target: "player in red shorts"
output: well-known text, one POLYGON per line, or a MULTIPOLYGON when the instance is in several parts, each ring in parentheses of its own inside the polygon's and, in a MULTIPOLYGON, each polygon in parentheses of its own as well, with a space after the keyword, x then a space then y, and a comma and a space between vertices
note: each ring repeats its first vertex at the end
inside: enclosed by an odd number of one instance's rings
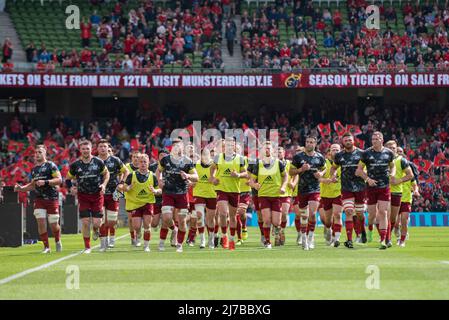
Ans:
POLYGON ((379 231, 381 243, 379 249, 383 250, 387 248, 386 240, 388 224, 387 213, 390 203, 391 198, 389 185, 390 183, 390 177, 394 177, 396 169, 394 161, 394 155, 391 150, 383 146, 383 134, 377 131, 372 134, 372 146, 362 153, 361 161, 358 166, 356 174, 364 180, 368 185, 367 191, 368 201, 368 220, 370 235, 372 239, 373 224, 375 219, 379 225, 379 231), (367 172, 362 169, 365 164, 367 172))
POLYGON ((36 196, 34 202, 34 214, 37 221, 40 238, 44 245, 44 249, 41 253, 50 253, 50 248, 47 229, 47 218, 55 239, 57 253, 62 251, 62 244, 60 240, 59 210, 58 191, 58 187, 62 181, 61 175, 56 165, 52 162, 46 160, 46 147, 43 145, 36 145, 34 154, 35 166, 31 172, 32 181, 24 186, 16 184, 14 190, 17 192, 25 192, 34 190, 36 196))
POLYGON ((183 252, 182 246, 186 232, 186 219, 188 212, 188 202, 187 195, 189 182, 198 182, 198 176, 193 163, 189 158, 184 155, 184 147, 182 141, 178 139, 173 139, 171 154, 164 157, 160 160, 157 174, 159 185, 162 185, 162 216, 163 222, 160 234, 159 250, 164 251, 164 244, 169 228, 173 226, 173 218, 177 210, 177 216, 178 226, 176 252, 183 252), (164 177, 162 181, 162 173, 164 177))
MULTIPOLYGON (((193 193, 195 201, 195 209, 198 220, 205 220, 209 234, 208 245, 210 249, 214 249, 215 230, 214 229, 215 224, 216 198, 216 194, 214 186, 209 182, 210 171, 210 167, 212 164, 212 158, 208 149, 203 149, 201 159, 194 165, 198 174, 198 182, 194 184, 193 193)), ((201 240, 200 245, 200 249, 205 247, 206 243, 205 242, 204 230, 200 230, 200 236, 201 240)))
MULTIPOLYGON (((344 243, 349 248, 353 247, 352 238, 352 234, 354 227, 354 220, 353 218, 356 214, 359 225, 356 233, 361 233, 361 239, 362 243, 366 243, 367 240, 364 228, 364 220, 366 185, 365 181, 355 174, 362 157, 364 151, 354 146, 354 137, 349 131, 342 136, 343 150, 335 154, 332 168, 330 174, 335 177, 339 168, 341 169, 341 189, 343 209, 346 216, 346 231, 348 240, 344 243)), ((341 231, 341 224, 334 224, 333 231, 341 231)))
POLYGON ((400 156, 397 152, 397 142, 393 140, 385 142, 385 147, 389 148, 394 154, 394 159, 396 170, 395 176, 390 178, 391 204, 387 214, 388 214, 388 225, 386 241, 388 247, 392 247, 391 236, 392 230, 393 230, 397 220, 400 211, 403 186, 404 183, 413 179, 413 173, 408 160, 404 156, 400 156))
MULTIPOLYGON (((189 209, 189 213, 186 220, 189 226, 189 231, 187 239, 186 244, 192 247, 195 245, 195 240, 197 232, 198 231, 200 235, 202 243, 199 248, 204 248, 205 246, 204 223, 203 219, 204 215, 198 217, 195 207, 195 199, 193 193, 194 183, 189 183, 188 192, 187 194, 188 198, 189 209)), ((197 155, 195 152, 194 147, 190 142, 186 147, 186 154, 189 159, 191 159, 193 164, 196 164, 199 160, 197 155)))
MULTIPOLYGON (((131 245, 138 246, 140 246, 140 241, 141 235, 140 228, 137 233, 134 230, 132 224, 132 216, 129 212, 128 215, 128 224, 131 240, 131 245)), ((138 150, 134 150, 131 154, 131 162, 125 165, 130 175, 133 172, 138 169, 139 163, 140 153, 138 150)), ((126 205, 126 191, 124 194, 125 202, 125 207, 126 205)))
POLYGON ((270 237, 271 224, 275 230, 275 235, 278 240, 280 235, 281 215, 281 203, 280 196, 286 193, 288 177, 284 163, 277 159, 277 155, 270 141, 265 141, 262 159, 258 159, 255 164, 250 164, 248 170, 251 174, 252 184, 258 192, 258 200, 263 219, 263 223, 265 242, 265 248, 270 249, 272 248, 270 237))
MULTIPOLYGON (((162 198, 162 194, 156 194, 155 196, 154 211, 151 226, 152 227, 154 232, 157 232, 157 228, 160 226, 161 222, 161 218, 162 198)), ((156 175, 157 170, 158 166, 158 161, 156 161, 149 165, 149 170, 156 175)), ((166 150, 161 150, 158 155, 158 158, 161 159, 166 155, 170 153, 166 150)), ((159 185, 158 187, 155 187, 155 189, 160 189, 159 185)))
MULTIPOLYGON (((237 234, 238 240, 235 245, 241 245, 243 242, 243 240, 247 240, 248 236, 247 227, 247 220, 246 213, 251 200, 251 189, 250 184, 248 178, 240 178, 240 191, 239 202, 237 210, 237 234)), ((237 144, 236 149, 237 154, 243 157, 245 162, 245 171, 248 167, 248 158, 244 155, 242 146, 239 144, 237 144)))
POLYGON ((325 174, 325 157, 320 153, 315 151, 317 140, 313 135, 306 138, 306 143, 304 152, 297 153, 293 158, 291 167, 289 173, 293 176, 299 174, 298 199, 299 207, 299 211, 301 218, 302 246, 304 250, 314 249, 314 231, 316 223, 316 213, 319 206, 320 196, 320 186, 319 179, 325 174), (307 230, 309 230, 307 237, 307 230))
POLYGON ((225 151, 215 156, 214 162, 211 167, 210 181, 216 186, 217 196, 217 209, 220 216, 220 222, 222 233, 223 249, 235 250, 235 237, 237 222, 236 217, 240 193, 240 179, 248 176, 244 166, 244 158, 236 153, 236 142, 233 136, 225 138, 225 151), (227 231, 228 227, 227 222, 229 216, 230 239, 228 243, 227 231))
MULTIPOLYGON (((302 242, 301 221, 301 216, 299 206, 298 191, 299 179, 299 175, 292 177, 296 180, 296 185, 295 185, 292 193, 293 201, 291 208, 294 213, 295 213, 295 218, 294 222, 297 233, 297 237, 296 242, 298 246, 302 246, 302 242)), ((296 153, 304 151, 304 147, 299 147, 299 145, 296 149, 296 153)))
MULTIPOLYGON (((281 245, 285 245, 285 230, 287 223, 287 218, 289 211, 292 206, 292 202, 293 192, 298 182, 298 176, 293 177, 288 174, 288 178, 287 187, 285 195, 281 195, 280 200, 281 198, 281 210, 282 216, 280 237, 275 239, 275 246, 281 245)), ((278 147, 278 157, 280 161, 284 164, 287 174, 288 173, 291 165, 291 161, 285 158, 285 151, 283 147, 278 147)))
POLYGON ((150 252, 149 244, 151 237, 151 225, 154 212, 154 203, 156 202, 155 195, 161 195, 162 191, 156 188, 158 184, 155 174, 149 171, 149 157, 145 154, 140 154, 139 168, 127 177, 125 184, 122 190, 127 192, 126 210, 132 214, 132 225, 136 231, 141 228, 142 223, 143 221, 144 233, 144 252, 150 252))
MULTIPOLYGON (((398 238, 397 245, 400 247, 405 247, 405 243, 407 239, 408 235, 408 223, 409 217, 411 210, 411 205, 413 200, 413 196, 419 197, 419 187, 417 183, 419 178, 419 172, 414 163, 410 162, 410 167, 412 171, 413 175, 412 180, 405 182, 403 185, 401 204, 399 212, 398 225, 398 230, 400 224, 400 237, 398 238)), ((402 148, 398 147, 397 150, 398 155, 403 156, 403 152, 402 148)))
MULTIPOLYGON (((320 214, 321 219, 324 225, 324 231, 326 244, 329 245, 333 244, 335 248, 338 247, 340 243, 341 228, 342 222, 342 210, 341 187, 341 172, 339 169, 336 176, 331 174, 332 167, 334 163, 335 156, 340 150, 340 144, 333 144, 328 150, 326 154, 326 173, 320 180, 321 183, 320 188, 321 189, 320 214), (333 224, 334 230, 330 230, 333 224)), ((352 216, 348 215, 346 220, 352 222, 352 216)), ((348 237, 348 241, 352 241, 352 238, 348 237)), ((350 236, 352 236, 352 228, 350 231, 350 236)))
POLYGON ((107 140, 102 139, 97 144, 97 149, 99 157, 105 164, 110 174, 109 182, 108 182, 104 196, 104 206, 105 210, 104 221, 100 228, 100 251, 104 252, 109 247, 115 247, 115 225, 117 224, 119 203, 118 199, 114 199, 113 195, 118 185, 123 183, 129 173, 122 161, 117 157, 111 155, 109 151, 112 148, 107 140), (108 241, 108 233, 111 228, 112 234, 108 241))
POLYGON ((101 159, 92 155, 92 145, 90 141, 84 139, 79 145, 81 157, 70 165, 69 171, 67 175, 67 181, 72 193, 77 194, 79 206, 79 215, 82 222, 82 230, 85 248, 84 253, 91 253, 90 242, 90 234, 91 218, 94 233, 98 233, 98 229, 100 228, 103 216, 103 211, 104 195, 109 178, 109 172, 101 159), (76 179, 76 186, 72 181, 76 179))

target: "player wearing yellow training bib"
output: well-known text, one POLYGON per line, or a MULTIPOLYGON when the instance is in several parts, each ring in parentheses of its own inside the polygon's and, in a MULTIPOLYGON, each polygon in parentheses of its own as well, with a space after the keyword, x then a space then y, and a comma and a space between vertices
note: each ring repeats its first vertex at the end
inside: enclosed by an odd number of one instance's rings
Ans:
MULTIPOLYGON (((401 247, 405 247, 405 242, 407 238, 408 232, 408 224, 409 216, 411 212, 411 207, 413 199, 413 195, 415 196, 419 196, 419 191, 418 182, 419 172, 415 165, 410 162, 410 168, 413 174, 412 180, 407 181, 402 184, 402 195, 401 204, 399 212, 400 230, 400 238, 398 238, 397 244, 401 247)), ((403 149, 398 146, 397 151, 398 155, 403 156, 403 149)), ((399 230, 399 224, 398 226, 398 232, 399 230)))
POLYGON ((296 188, 296 195, 297 193, 297 183, 299 179, 299 176, 295 176, 293 177, 288 174, 291 164, 290 160, 285 159, 285 151, 283 147, 278 147, 278 157, 280 161, 284 164, 288 177, 287 178, 287 182, 286 193, 280 197, 281 203, 281 230, 279 240, 275 239, 275 246, 285 245, 285 230, 287 223, 287 216, 289 212, 291 205, 291 200, 293 196, 295 188, 296 188))
POLYGON ((391 238, 391 234, 394 227, 396 223, 397 218, 399 214, 401 205, 401 199, 403 191, 403 185, 404 183, 413 179, 413 173, 408 162, 405 157, 398 155, 397 150, 398 146, 396 141, 390 140, 384 145, 388 148, 393 152, 394 156, 394 161, 396 170, 394 175, 390 179, 391 204, 390 205, 391 207, 387 214, 388 216, 388 226, 386 238, 386 242, 388 247, 392 246, 391 238))
POLYGON ((223 248, 231 250, 235 250, 235 237, 237 222, 236 216, 240 193, 240 179, 248 176, 244 166, 244 158, 236 153, 236 140, 232 137, 225 138, 224 148, 224 152, 215 156, 214 162, 211 167, 210 181, 216 186, 217 196, 217 208, 220 218, 221 231, 223 235, 222 240, 223 248), (229 214, 230 240, 228 243, 227 232, 227 218, 229 214))
POLYGON ((131 213, 132 217, 132 223, 133 227, 136 232, 140 230, 143 220, 144 232, 144 252, 150 252, 149 243, 151 236, 151 225, 154 208, 153 206, 156 201, 155 195, 161 195, 161 190, 156 188, 158 184, 156 177, 149 169, 149 159, 147 154, 141 154, 139 161, 139 169, 127 176, 123 190, 127 192, 126 207, 127 212, 131 213))
POLYGON ((341 230, 336 230, 334 237, 332 237, 331 225, 342 225, 342 219, 341 215, 342 211, 341 186, 341 169, 337 168, 337 176, 331 175, 331 169, 334 164, 333 160, 335 156, 340 150, 340 145, 334 143, 328 150, 326 154, 325 173, 320 180, 320 188, 321 196, 319 212, 320 213, 320 217, 324 225, 324 232, 326 244, 329 245, 334 244, 335 248, 339 246, 341 230))
POLYGON ((258 159, 255 164, 250 166, 248 170, 251 174, 251 183, 258 191, 258 200, 263 219, 263 228, 265 240, 265 248, 271 249, 270 237, 271 225, 273 225, 275 229, 275 237, 280 238, 281 210, 281 202, 280 197, 286 193, 286 189, 288 176, 286 172, 284 163, 275 157, 273 147, 270 141, 266 141, 264 147, 262 159, 258 159))
MULTIPOLYGON (((248 237, 246 213, 249 205, 251 201, 251 188, 249 184, 248 176, 244 178, 240 178, 240 184, 239 182, 240 189, 240 193, 238 206, 237 211, 237 234, 238 240, 235 245, 240 245, 244 242, 241 240, 247 240, 248 237)), ((244 167, 246 171, 248 167, 248 158, 243 155, 243 151, 242 148, 238 143, 237 148, 237 154, 243 157, 244 161, 244 167)))
MULTIPOLYGON (((128 217, 128 224, 131 240, 131 245, 140 246, 140 242, 141 234, 140 228, 137 233, 137 235, 132 225, 132 215, 128 212, 127 211, 128 217)), ((131 174, 138 169, 139 164, 140 152, 136 150, 134 150, 131 154, 131 162, 130 162, 124 165, 127 169, 129 174, 131 174)), ((127 194, 128 193, 124 192, 125 206, 126 208, 126 200, 127 194)))
MULTIPOLYGON (((212 160, 208 149, 204 149, 202 153, 201 160, 194 165, 198 174, 198 180, 193 188, 193 196, 195 200, 195 208, 198 220, 202 219, 205 215, 206 226, 209 232, 208 245, 210 249, 215 249, 214 240, 215 236, 214 232, 217 197, 214 185, 209 181, 210 177, 210 167, 212 164, 212 160)), ((200 248, 205 248, 205 242, 204 233, 200 233, 201 241, 200 248)))

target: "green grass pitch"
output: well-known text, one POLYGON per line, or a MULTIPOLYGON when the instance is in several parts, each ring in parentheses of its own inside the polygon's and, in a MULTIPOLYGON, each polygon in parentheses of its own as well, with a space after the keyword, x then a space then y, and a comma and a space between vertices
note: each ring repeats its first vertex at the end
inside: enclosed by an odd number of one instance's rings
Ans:
MULTIPOLYGON (((176 253, 167 240, 165 252, 157 252, 158 233, 152 233, 151 253, 144 253, 142 248, 131 247, 128 235, 118 240, 115 248, 105 253, 99 253, 97 248, 89 255, 75 255, 65 260, 6 283, 0 284, 0 299, 270 299, 449 299, 449 228, 436 228, 426 227, 410 229, 410 238, 405 248, 394 247, 384 251, 378 250, 376 242, 365 245, 356 245, 352 251, 342 245, 338 248, 325 247, 321 228, 316 229, 316 250, 305 252, 295 244, 296 234, 294 228, 288 228, 286 246, 269 250, 260 247, 258 228, 249 228, 249 239, 233 252, 219 248, 214 250, 185 247, 182 254, 176 253), (79 289, 67 288, 66 282, 71 283, 71 275, 66 273, 70 265, 79 269, 79 289), (368 272, 373 264, 379 271, 379 288, 373 288, 371 279, 375 279, 376 275, 368 272)), ((39 254, 42 248, 41 243, 15 248, 0 248, 0 280, 58 259, 79 252, 82 246, 82 235, 67 235, 62 238, 65 251, 48 255, 39 254)), ((126 228, 118 229, 117 236, 128 234, 126 228)))

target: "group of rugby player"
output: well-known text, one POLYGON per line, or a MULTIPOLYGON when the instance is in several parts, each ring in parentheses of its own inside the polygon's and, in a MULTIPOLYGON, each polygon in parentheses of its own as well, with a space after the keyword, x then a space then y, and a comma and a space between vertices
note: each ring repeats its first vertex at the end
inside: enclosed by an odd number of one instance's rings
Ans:
MULTIPOLYGON (((127 212, 132 244, 141 247, 140 234, 143 226, 144 251, 150 252, 151 228, 160 227, 158 250, 163 251, 169 230, 171 230, 171 245, 182 253, 185 237, 187 245, 194 246, 197 233, 199 237, 199 247, 214 249, 220 245, 226 249, 233 250, 249 237, 246 225, 248 207, 252 202, 258 218, 262 245, 268 249, 272 248, 271 237, 275 236, 274 246, 284 246, 289 211, 295 213, 295 225, 298 235, 295 242, 305 250, 315 249, 315 229, 317 211, 324 226, 324 235, 327 246, 339 247, 344 211, 347 239, 343 244, 348 248, 353 248, 353 231, 357 235, 356 242, 365 243, 373 240, 373 226, 376 225, 380 236, 380 249, 392 247, 392 232, 395 231, 398 246, 404 247, 407 236, 407 227, 413 195, 418 196, 417 170, 405 157, 395 141, 389 141, 384 145, 382 132, 373 132, 372 146, 364 151, 354 146, 354 137, 348 132, 341 137, 341 145, 333 144, 324 156, 316 151, 317 138, 312 136, 306 138, 304 147, 299 148, 291 161, 286 159, 284 149, 269 141, 265 141, 256 160, 245 157, 242 147, 232 138, 221 139, 213 148, 204 148, 199 154, 191 144, 185 146, 181 140, 173 140, 172 149, 160 151, 158 161, 151 164, 148 155, 133 151, 130 163, 126 165, 113 154, 109 141, 101 140, 97 143, 98 157, 92 155, 92 143, 86 140, 80 143, 80 158, 71 164, 66 180, 72 194, 77 194, 85 251, 90 254, 91 224, 94 240, 100 237, 100 252, 115 246, 115 232, 121 194, 124 198, 125 208, 127 212), (365 230, 365 214, 368 210, 368 231, 365 230), (209 236, 206 245, 206 228, 209 236)), ((40 237, 44 244, 44 253, 50 252, 46 222, 47 218, 55 238, 57 251, 61 250, 58 204, 58 187, 63 181, 55 164, 47 160, 45 145, 35 147, 35 166, 32 171, 32 181, 24 186, 16 185, 16 191, 35 191, 34 214, 37 219, 40 237)))

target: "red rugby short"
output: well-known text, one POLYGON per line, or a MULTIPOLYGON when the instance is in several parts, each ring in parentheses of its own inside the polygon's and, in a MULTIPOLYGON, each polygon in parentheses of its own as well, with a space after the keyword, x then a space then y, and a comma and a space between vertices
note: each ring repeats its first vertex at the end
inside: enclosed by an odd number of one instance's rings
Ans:
POLYGON ((189 207, 187 199, 187 194, 165 194, 165 192, 162 196, 162 206, 169 206, 173 207, 177 209, 188 209, 189 207))
POLYGON ((297 198, 298 198, 299 209, 300 208, 304 208, 308 206, 308 202, 315 201, 315 202, 319 202, 320 200, 320 193, 318 192, 312 192, 314 193, 302 194, 298 194, 297 198))
POLYGON ((261 210, 266 209, 270 209, 271 211, 275 211, 280 212, 281 210, 281 201, 279 197, 258 197, 259 206, 261 210))
POLYGON ((391 199, 390 188, 388 187, 384 187, 386 188, 370 188, 367 190, 368 200, 368 205, 372 205, 377 204, 378 201, 390 201, 391 199))
POLYGON ((220 201, 226 201, 228 202, 230 206, 237 208, 238 206, 240 195, 239 193, 232 193, 220 191, 217 191, 217 202, 220 201))
POLYGON ((59 214, 59 201, 57 200, 49 200, 36 198, 34 201, 34 209, 42 209, 46 210, 47 214, 59 214))

